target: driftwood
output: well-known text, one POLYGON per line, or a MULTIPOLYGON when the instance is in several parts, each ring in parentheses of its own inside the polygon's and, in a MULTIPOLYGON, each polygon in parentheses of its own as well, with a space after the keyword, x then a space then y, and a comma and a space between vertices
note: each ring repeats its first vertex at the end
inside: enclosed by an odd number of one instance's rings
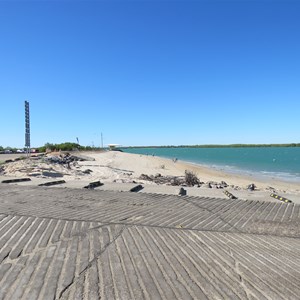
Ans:
POLYGON ((187 171, 186 171, 184 176, 162 176, 161 174, 151 175, 142 174, 139 178, 141 180, 149 181, 153 182, 157 184, 162 184, 176 186, 193 186, 210 188, 223 189, 229 186, 228 185, 225 181, 218 182, 210 181, 209 181, 205 183, 200 181, 200 180, 193 172, 187 171))
POLYGON ((191 180, 185 176, 162 176, 159 174, 158 174, 155 176, 151 175, 149 176, 145 174, 142 174, 139 179, 153 182, 157 184, 163 184, 175 186, 192 186, 200 184, 200 181, 198 180, 191 180))
POLYGON ((185 173, 185 180, 187 185, 190 186, 199 185, 200 183, 200 181, 195 173, 191 171, 186 170, 185 173))
POLYGON ((157 184, 165 184, 170 185, 177 186, 181 185, 186 184, 185 179, 184 177, 178 176, 155 176, 151 175, 149 176, 145 174, 141 174, 141 175, 139 178, 139 179, 153 182, 157 184))
POLYGON ((190 171, 185 171, 185 176, 163 176, 160 174, 156 174, 155 176, 151 175, 149 176, 145 174, 141 174, 140 179, 154 182, 157 184, 165 184, 175 186, 200 186, 201 183, 196 174, 190 171))
POLYGON ((50 163, 57 164, 68 165, 68 167, 71 162, 83 161, 87 161, 87 160, 91 161, 95 160, 94 158, 90 158, 85 156, 72 155, 69 153, 65 153, 67 154, 60 154, 59 156, 55 156, 45 157, 44 160, 50 163))

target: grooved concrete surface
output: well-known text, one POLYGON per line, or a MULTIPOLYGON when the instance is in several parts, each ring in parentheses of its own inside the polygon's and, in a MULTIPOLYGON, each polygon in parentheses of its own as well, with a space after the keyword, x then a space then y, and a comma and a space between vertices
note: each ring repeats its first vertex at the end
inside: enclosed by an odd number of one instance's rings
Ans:
POLYGON ((294 204, 185 197, 163 195, 37 187, 10 185, 0 185, 0 299, 269 299, 299 299, 300 291, 300 207, 294 204))

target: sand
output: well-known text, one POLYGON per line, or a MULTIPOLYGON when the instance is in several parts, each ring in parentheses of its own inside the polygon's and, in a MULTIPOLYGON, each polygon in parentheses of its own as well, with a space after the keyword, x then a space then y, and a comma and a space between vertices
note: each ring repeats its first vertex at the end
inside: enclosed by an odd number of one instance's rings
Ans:
MULTIPOLYGON (((29 176, 32 179, 31 184, 36 184, 55 179, 62 179, 66 181, 65 187, 76 187, 81 188, 90 182, 96 181, 100 180, 104 185, 96 189, 126 191, 138 184, 142 184, 144 188, 141 192, 169 194, 177 194, 180 187, 168 185, 159 185, 152 182, 140 179, 141 174, 152 175, 160 174, 162 176, 184 176, 186 170, 194 172, 202 182, 206 183, 211 181, 219 184, 222 180, 229 185, 226 189, 240 199, 251 200, 279 201, 270 197, 270 193, 274 192, 295 202, 300 204, 300 184, 272 179, 263 179, 252 176, 246 176, 235 174, 230 174, 222 171, 180 161, 174 162, 170 159, 159 158, 159 157, 127 153, 115 151, 108 151, 106 152, 97 152, 79 153, 94 159, 94 161, 81 161, 74 165, 72 163, 70 169, 63 165, 50 164, 40 159, 23 160, 2 165, 4 169, 0 175, 0 179, 29 176), (253 191, 247 190, 248 185, 254 183, 257 188, 253 191), (89 175, 82 172, 88 169, 91 170, 89 175)), ((201 187, 184 187, 187 191, 188 195, 193 196, 212 197, 227 198, 223 189, 204 187, 208 185, 203 184, 201 187)))

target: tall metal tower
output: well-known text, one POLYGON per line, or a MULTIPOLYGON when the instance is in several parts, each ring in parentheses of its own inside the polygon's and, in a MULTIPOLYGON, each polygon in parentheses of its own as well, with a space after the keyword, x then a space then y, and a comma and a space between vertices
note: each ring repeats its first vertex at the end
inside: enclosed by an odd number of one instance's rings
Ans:
POLYGON ((25 144, 27 156, 29 156, 31 151, 30 150, 30 119, 29 106, 29 102, 27 101, 25 101, 25 144))

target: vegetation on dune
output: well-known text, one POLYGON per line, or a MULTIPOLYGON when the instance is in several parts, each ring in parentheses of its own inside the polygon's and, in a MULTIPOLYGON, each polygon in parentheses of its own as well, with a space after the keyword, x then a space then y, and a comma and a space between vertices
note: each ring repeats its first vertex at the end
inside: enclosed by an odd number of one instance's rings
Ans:
POLYGON ((47 143, 43 146, 38 148, 39 150, 39 152, 45 152, 47 149, 53 151, 69 151, 78 150, 85 151, 94 150, 98 150, 99 148, 88 146, 82 146, 76 143, 66 142, 64 143, 57 144, 47 143))
POLYGON ((72 151, 73 149, 77 149, 81 146, 75 143, 65 142, 66 143, 57 144, 47 143, 43 146, 38 148, 39 150, 39 152, 45 152, 46 150, 57 151, 61 150, 62 151, 72 151))
MULTIPOLYGON (((62 143, 56 144, 51 143, 47 143, 43 146, 39 147, 32 147, 37 150, 39 151, 37 152, 46 152, 46 150, 57 151, 70 151, 77 150, 84 151, 99 150, 102 148, 96 147, 86 146, 82 146, 76 143, 66 142, 62 143)), ((25 148, 18 148, 6 147, 0 146, 0 153, 4 153, 4 151, 9 150, 13 153, 15 153, 20 149, 25 150, 25 148)))

